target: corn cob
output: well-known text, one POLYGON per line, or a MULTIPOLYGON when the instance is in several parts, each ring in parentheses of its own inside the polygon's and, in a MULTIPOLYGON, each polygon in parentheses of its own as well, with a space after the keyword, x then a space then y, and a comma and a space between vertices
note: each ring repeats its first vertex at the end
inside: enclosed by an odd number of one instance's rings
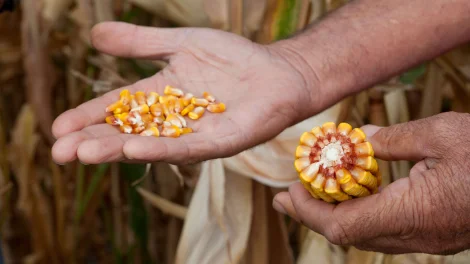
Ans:
POLYGON ((303 133, 300 138, 300 142, 295 151, 295 157, 294 166, 299 175, 300 182, 308 190, 312 197, 331 203, 336 203, 377 193, 378 188, 381 184, 381 178, 377 162, 374 157, 374 152, 371 143, 366 141, 366 136, 362 130, 358 128, 352 129, 351 125, 345 123, 341 123, 337 126, 332 122, 326 122, 320 127, 314 127, 311 131, 303 133))
MULTIPOLYGON (((141 91, 131 94, 129 90, 122 90, 119 95, 119 99, 106 107, 105 112, 112 114, 105 117, 105 122, 113 126, 119 127, 119 129, 122 133, 133 134, 138 134, 142 136, 167 137, 178 137, 189 133, 193 133, 193 129, 189 127, 185 117, 194 120, 200 119, 203 115, 206 109, 212 113, 220 113, 225 112, 226 108, 225 104, 221 102, 217 102, 214 96, 208 92, 204 92, 201 98, 196 98, 192 93, 184 93, 183 90, 167 85, 164 90, 163 95, 153 92, 146 93, 141 91)), ((368 160, 362 160, 362 167, 373 166, 368 160)))

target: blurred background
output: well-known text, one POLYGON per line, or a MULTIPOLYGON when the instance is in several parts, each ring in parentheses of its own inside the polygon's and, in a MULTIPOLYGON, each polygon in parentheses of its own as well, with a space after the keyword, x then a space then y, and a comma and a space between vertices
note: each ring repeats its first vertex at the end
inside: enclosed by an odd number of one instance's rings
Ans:
MULTIPOLYGON (((332 245, 322 237, 280 215, 271 208, 272 196, 297 178, 292 165, 295 145, 301 132, 325 121, 348 121, 355 127, 367 124, 388 125, 425 117, 445 111, 470 112, 470 45, 461 47, 358 94, 345 99, 330 109, 287 130, 273 141, 228 159, 211 161, 191 166, 178 167, 163 163, 133 165, 116 163, 86 166, 78 162, 60 166, 51 161, 50 151, 54 140, 51 134, 52 121, 61 113, 106 92, 155 74, 165 66, 163 62, 115 58, 98 53, 90 45, 89 33, 92 26, 99 22, 112 20, 157 27, 209 27, 233 32, 260 43, 268 43, 288 37, 347 2, 343 0, 20 0, 12 11, 0 14, 0 197, 0 263, 296 263, 470 263, 467 253, 447 257, 416 254, 393 256, 332 245), (273 165, 277 171, 269 173, 273 165)), ((385 185, 406 175, 412 165, 408 162, 379 162, 385 185)))

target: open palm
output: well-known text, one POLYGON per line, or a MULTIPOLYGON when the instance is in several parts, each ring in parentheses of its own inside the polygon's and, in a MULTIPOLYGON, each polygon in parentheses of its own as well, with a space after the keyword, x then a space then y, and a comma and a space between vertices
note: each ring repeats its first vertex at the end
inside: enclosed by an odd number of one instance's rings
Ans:
POLYGON ((135 162, 164 161, 176 164, 191 163, 204 160, 231 156, 274 137, 287 127, 307 116, 300 115, 300 107, 309 105, 311 101, 303 76, 287 60, 288 55, 275 48, 254 43, 249 40, 230 33, 209 29, 180 28, 172 29, 150 28, 115 22, 108 22, 96 26, 91 33, 93 45, 99 50, 110 55, 143 59, 156 59, 169 61, 168 66, 154 76, 137 82, 129 86, 114 90, 100 97, 85 103, 60 115, 53 124, 53 132, 57 140, 53 147, 52 154, 55 161, 59 163, 66 163, 78 158, 82 162, 88 164, 131 160, 135 162), (200 120, 188 122, 195 132, 176 138, 158 138, 120 133, 118 129, 103 122, 106 115, 104 111, 105 107, 117 100, 122 89, 128 89, 133 93, 138 91, 163 93, 164 85, 171 85, 198 96, 207 91, 214 95, 217 100, 226 104, 227 110, 221 114, 206 113, 200 120))

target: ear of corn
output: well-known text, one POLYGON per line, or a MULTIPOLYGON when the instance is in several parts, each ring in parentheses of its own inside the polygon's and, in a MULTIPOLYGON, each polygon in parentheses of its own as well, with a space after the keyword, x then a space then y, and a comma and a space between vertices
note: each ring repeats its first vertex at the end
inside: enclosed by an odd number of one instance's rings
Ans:
POLYGON ((299 175, 299 179, 302 184, 315 199, 320 199, 330 203, 336 203, 360 197, 368 196, 377 192, 381 182, 381 178, 377 162, 374 156, 374 151, 371 143, 366 141, 366 134, 359 128, 352 128, 348 123, 341 123, 337 126, 332 122, 327 122, 321 126, 312 128, 310 132, 304 132, 300 137, 299 144, 296 149, 294 166, 299 175))
MULTIPOLYGON (((195 98, 193 94, 189 93, 184 94, 183 90, 167 85, 164 90, 164 95, 153 92, 145 93, 141 91, 131 94, 129 90, 122 90, 119 95, 119 99, 106 107, 105 112, 113 114, 105 117, 105 122, 113 126, 117 126, 122 133, 133 134, 138 134, 142 136, 167 137, 176 137, 193 132, 192 128, 187 127, 187 122, 185 116, 193 120, 197 120, 202 117, 206 109, 210 112, 215 113, 220 113, 225 112, 226 108, 225 104, 221 102, 217 102, 214 96, 207 92, 202 93, 204 98, 195 98)), ((365 147, 363 151, 368 151, 365 147)))

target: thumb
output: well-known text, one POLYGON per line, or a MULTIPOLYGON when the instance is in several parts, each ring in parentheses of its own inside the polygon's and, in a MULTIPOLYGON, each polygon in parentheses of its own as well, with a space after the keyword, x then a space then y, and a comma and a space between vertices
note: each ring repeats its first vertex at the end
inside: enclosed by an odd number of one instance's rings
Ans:
POLYGON ((425 119, 393 125, 388 127, 380 127, 372 125, 366 125, 361 128, 367 136, 373 147, 376 157, 385 160, 411 160, 418 161, 428 157, 432 156, 431 146, 430 144, 434 142, 434 138, 431 125, 425 119))

